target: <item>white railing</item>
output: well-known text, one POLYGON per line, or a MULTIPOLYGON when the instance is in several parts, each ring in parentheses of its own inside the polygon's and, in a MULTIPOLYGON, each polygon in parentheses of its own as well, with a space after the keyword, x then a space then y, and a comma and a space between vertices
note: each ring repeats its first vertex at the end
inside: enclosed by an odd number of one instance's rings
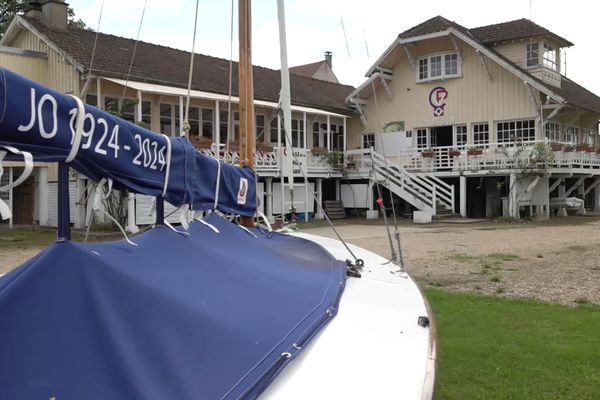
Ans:
POLYGON ((420 210, 429 211, 435 214, 439 205, 454 212, 454 187, 444 182, 440 179, 430 174, 424 174, 412 173, 408 171, 403 167, 385 158, 380 154, 370 149, 365 149, 361 150, 354 150, 346 152, 346 161, 348 165, 352 164, 357 170, 371 170, 375 172, 377 178, 381 180, 388 188, 408 202, 412 204, 420 210))
POLYGON ((566 148, 562 150, 551 150, 552 146, 546 141, 531 141, 527 142, 492 143, 477 145, 435 147, 431 149, 412 149, 392 158, 396 163, 413 172, 467 171, 490 170, 504 170, 521 168, 537 144, 545 144, 552 156, 546 159, 540 168, 600 168, 600 155, 596 151, 578 150, 568 143, 555 143, 566 148))

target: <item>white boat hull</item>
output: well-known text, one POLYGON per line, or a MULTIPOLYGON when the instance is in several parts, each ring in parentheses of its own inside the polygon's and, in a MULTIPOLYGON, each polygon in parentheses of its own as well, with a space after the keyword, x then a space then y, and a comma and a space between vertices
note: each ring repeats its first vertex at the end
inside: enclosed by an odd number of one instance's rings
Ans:
MULTIPOLYGON (((426 300, 413 280, 396 266, 377 254, 350 244, 352 251, 365 262, 361 278, 348 278, 337 316, 310 343, 297 359, 290 364, 262 395, 261 399, 307 400, 314 399, 431 399, 433 395, 435 375, 435 330, 426 300), (417 321, 422 316, 427 316, 431 323, 429 327, 420 326, 417 321)), ((295 235, 318 243, 339 259, 353 259, 345 247, 337 240, 306 234, 296 233, 295 235)))

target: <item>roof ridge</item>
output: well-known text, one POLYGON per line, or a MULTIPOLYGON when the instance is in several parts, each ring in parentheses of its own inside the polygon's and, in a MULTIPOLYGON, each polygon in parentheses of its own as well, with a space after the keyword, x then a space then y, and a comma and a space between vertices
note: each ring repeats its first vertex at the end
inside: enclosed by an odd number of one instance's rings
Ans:
POLYGON ((513 20, 495 23, 469 28, 468 27, 469 30, 474 29, 487 28, 499 25, 507 24, 516 22, 521 21, 525 21, 530 22, 536 25, 542 27, 533 21, 527 18, 519 18, 513 20))

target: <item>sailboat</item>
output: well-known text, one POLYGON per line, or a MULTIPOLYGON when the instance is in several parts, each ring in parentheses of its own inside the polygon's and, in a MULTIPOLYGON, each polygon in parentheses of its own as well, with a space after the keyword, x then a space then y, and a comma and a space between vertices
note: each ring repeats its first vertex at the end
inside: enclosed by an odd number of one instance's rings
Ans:
POLYGON ((6 69, 0 69, 0 159, 25 161, 24 175, 34 161, 58 162, 59 220, 56 242, 0 279, 0 386, 3 397, 19 399, 223 399, 390 398, 431 399, 435 373, 435 334, 431 313, 418 287, 400 266, 364 249, 335 240, 301 233, 285 234, 255 226, 256 188, 252 162, 252 77, 250 57, 250 1, 240 0, 242 50, 248 57, 240 60, 240 121, 247 121, 240 131, 247 133, 242 167, 228 165, 197 152, 186 139, 162 136, 85 104, 75 96, 61 94, 6 69), (105 243, 78 243, 71 240, 69 222, 68 177, 71 168, 97 182, 96 198, 104 197, 113 187, 156 197, 156 225, 150 230, 125 240, 105 243), (196 212, 211 212, 191 222, 185 231, 164 224, 163 202, 188 206, 196 212), (240 216, 240 225, 221 217, 225 213, 240 216))

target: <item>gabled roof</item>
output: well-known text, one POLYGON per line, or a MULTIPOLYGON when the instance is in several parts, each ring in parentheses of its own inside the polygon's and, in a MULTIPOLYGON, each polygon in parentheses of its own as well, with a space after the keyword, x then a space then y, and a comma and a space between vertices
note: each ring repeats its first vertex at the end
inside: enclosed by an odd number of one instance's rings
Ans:
MULTIPOLYGON (((187 88, 190 56, 189 52, 140 41, 137 46, 136 54, 131 71, 130 80, 153 83, 183 88, 187 88)), ((352 86, 333 83, 298 75, 290 75, 292 104, 302 106, 307 106, 350 115, 352 111, 345 101, 346 96, 352 92, 352 86)), ((17 17, 67 54, 88 73, 96 33, 90 30, 85 30, 69 27, 67 31, 58 31, 49 28, 35 18, 17 17)), ((102 33, 99 34, 92 73, 99 76, 126 79, 133 51, 135 40, 102 33)), ((221 94, 228 94, 229 60, 222 59, 196 53, 194 63, 194 73, 191 89, 221 94)), ((253 66, 255 99, 278 102, 281 85, 279 71, 257 66, 253 66)), ((234 96, 237 96, 238 62, 233 62, 232 84, 234 96)))
POLYGON ((292 74, 304 76, 308 77, 312 77, 319 69, 323 64, 327 64, 325 60, 320 60, 322 61, 291 67, 289 68, 289 72, 292 74))
POLYGON ((406 39, 416 37, 423 36, 434 33, 446 31, 449 28, 455 28, 463 32, 467 33, 469 30, 453 21, 451 21, 439 15, 429 19, 399 34, 398 38, 402 39, 406 39))
POLYGON ((528 19, 522 18, 522 19, 506 22, 484 26, 470 29, 470 32, 483 43, 490 44, 509 40, 513 40, 539 36, 549 37, 562 47, 569 47, 573 45, 571 42, 528 19))

